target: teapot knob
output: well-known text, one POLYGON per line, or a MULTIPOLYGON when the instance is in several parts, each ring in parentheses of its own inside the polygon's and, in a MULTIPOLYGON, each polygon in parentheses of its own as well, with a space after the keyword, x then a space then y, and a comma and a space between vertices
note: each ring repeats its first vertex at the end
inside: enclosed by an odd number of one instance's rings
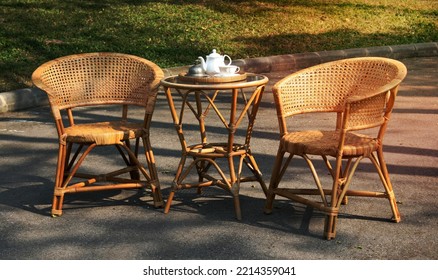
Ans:
POLYGON ((211 54, 208 55, 208 57, 215 58, 220 57, 222 56, 218 53, 217 53, 216 49, 213 49, 211 54))

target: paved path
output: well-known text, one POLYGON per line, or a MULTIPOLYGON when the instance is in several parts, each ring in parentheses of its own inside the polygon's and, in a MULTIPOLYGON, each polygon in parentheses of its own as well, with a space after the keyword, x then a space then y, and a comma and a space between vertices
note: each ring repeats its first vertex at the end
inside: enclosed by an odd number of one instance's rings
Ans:
MULTIPOLYGON (((345 206, 339 220, 337 238, 333 241, 322 240, 323 216, 300 205, 280 201, 272 215, 263 215, 264 198, 260 187, 242 184, 241 195, 243 222, 235 221, 232 198, 221 190, 210 189, 200 198, 191 190, 179 192, 168 215, 151 207, 151 199, 141 197, 132 191, 114 191, 67 197, 63 217, 50 218, 50 207, 56 160, 57 142, 54 125, 47 106, 16 112, 0 114, 0 259, 438 259, 438 207, 436 202, 438 166, 438 56, 402 59, 408 67, 408 76, 402 85, 386 138, 386 156, 402 216, 402 222, 398 224, 388 222, 391 214, 387 201, 362 198, 354 198, 345 206)), ((151 137, 165 197, 178 161, 180 146, 171 122, 166 102, 162 93, 157 102, 151 137)), ((270 172, 277 146, 278 133, 274 107, 269 86, 265 94, 263 105, 259 112, 252 144, 254 152, 267 182, 270 177, 270 172)), ((366 162, 357 173, 355 184, 366 182, 378 186, 378 181, 366 162)), ((269 72, 270 85, 288 73, 284 72, 269 72)), ((89 167, 99 169, 103 154, 97 154, 89 167)), ((84 110, 80 114, 84 118, 109 111, 84 110)), ((323 120, 299 121, 298 125, 309 126, 316 125, 323 120)), ((305 180, 301 174, 296 180, 305 180)))

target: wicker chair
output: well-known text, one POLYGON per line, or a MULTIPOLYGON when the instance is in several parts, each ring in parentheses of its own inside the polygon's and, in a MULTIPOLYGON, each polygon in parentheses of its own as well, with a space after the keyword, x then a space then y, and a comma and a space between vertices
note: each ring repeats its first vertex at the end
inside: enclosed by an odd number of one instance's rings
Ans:
POLYGON ((275 84, 273 88, 281 138, 271 178, 265 209, 266 214, 272 213, 274 197, 278 195, 319 210, 326 214, 324 237, 329 240, 336 237, 336 223, 341 204, 347 202, 347 196, 359 196, 388 198, 393 214, 393 221, 400 222, 400 216, 383 155, 383 139, 395 100, 399 85, 406 75, 406 68, 402 63, 392 59, 369 57, 346 59, 322 64, 293 73, 275 84), (294 115, 315 112, 331 112, 335 114, 336 123, 331 130, 289 131, 287 119, 294 115), (302 157, 309 167, 316 184, 316 188, 278 187, 291 160, 294 155, 302 157), (353 175, 359 163, 364 158, 369 158, 375 167, 384 187, 384 192, 365 190, 348 190, 353 175), (332 188, 323 188, 312 160, 313 156, 321 156, 333 179, 332 188), (330 163, 329 158, 335 159, 334 167, 330 163), (321 200, 313 199, 316 194, 321 200))
POLYGON ((47 93, 59 138, 59 150, 52 209, 52 216, 62 215, 64 195, 68 193, 96 191, 112 189, 147 188, 151 189, 155 207, 161 207, 163 203, 155 162, 149 138, 149 130, 159 84, 164 75, 161 69, 152 62, 135 56, 115 53, 89 53, 63 57, 47 62, 36 69, 31 78, 35 85, 47 93), (105 174, 93 175, 78 172, 79 167, 95 147, 114 145, 120 154, 126 166, 116 171, 105 174), (94 121, 81 122, 73 116, 73 109, 86 106, 100 106, 111 105, 119 107, 121 114, 120 119, 114 122, 114 117, 108 121, 94 121), (134 121, 128 120, 128 105, 140 106, 144 108, 145 112, 143 121, 134 121), (148 170, 139 162, 138 154, 140 138, 144 147, 148 170), (135 141, 135 147, 131 147, 130 140, 135 141), (145 179, 141 180, 140 171, 145 179))

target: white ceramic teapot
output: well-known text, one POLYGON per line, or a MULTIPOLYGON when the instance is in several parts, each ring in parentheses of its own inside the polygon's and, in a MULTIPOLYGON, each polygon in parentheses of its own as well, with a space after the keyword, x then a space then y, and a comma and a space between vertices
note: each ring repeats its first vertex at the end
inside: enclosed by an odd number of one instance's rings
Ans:
POLYGON ((211 75, 219 74, 220 72, 219 66, 220 67, 221 66, 230 65, 232 61, 230 57, 227 55, 221 55, 216 52, 216 49, 213 49, 211 54, 207 55, 206 58, 206 62, 202 57, 198 57, 201 63, 201 65, 203 69, 206 74, 211 75), (229 61, 228 64, 225 64, 225 58, 228 58, 229 61))

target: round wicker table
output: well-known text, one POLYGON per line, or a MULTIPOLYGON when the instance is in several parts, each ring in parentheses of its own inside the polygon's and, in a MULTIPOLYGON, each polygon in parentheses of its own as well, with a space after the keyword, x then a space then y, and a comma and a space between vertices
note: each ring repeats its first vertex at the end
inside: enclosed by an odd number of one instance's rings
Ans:
POLYGON ((240 182, 259 182, 264 193, 267 194, 267 189, 250 147, 250 142, 256 116, 268 78, 266 76, 248 73, 231 77, 191 78, 178 75, 165 78, 160 82, 164 88, 169 107, 182 149, 182 154, 165 208, 165 213, 169 212, 175 192, 185 188, 197 188, 199 194, 204 187, 217 186, 230 192, 233 196, 235 212, 237 220, 242 219, 239 197, 240 182), (243 173, 243 166, 247 167, 249 176, 243 173), (183 131, 183 126, 190 128, 183 131), (194 140, 200 137, 200 141, 194 140), (236 140, 242 141, 238 144, 236 140))

